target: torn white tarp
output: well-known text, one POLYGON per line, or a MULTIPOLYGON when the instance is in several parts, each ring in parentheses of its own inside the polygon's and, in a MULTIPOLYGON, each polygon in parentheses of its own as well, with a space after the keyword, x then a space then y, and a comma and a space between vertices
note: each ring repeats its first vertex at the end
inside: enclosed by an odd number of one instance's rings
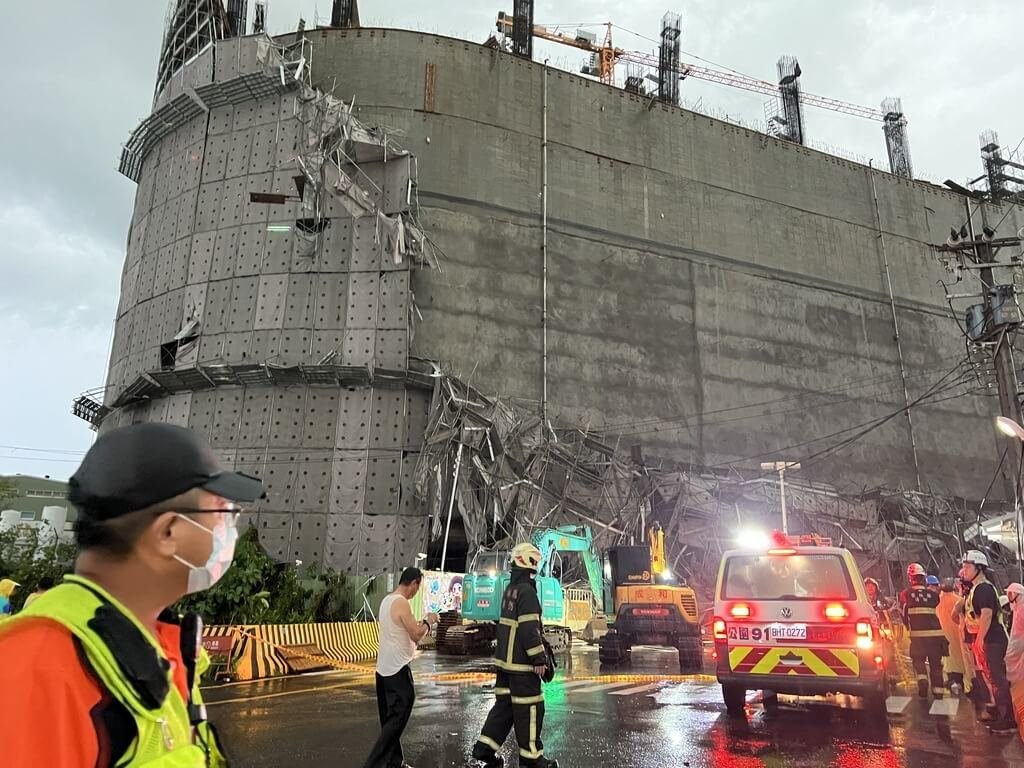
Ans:
POLYGON ((399 215, 392 218, 378 210, 375 237, 375 243, 382 244, 385 251, 391 258, 395 265, 400 265, 406 252, 405 227, 403 218, 399 215))
POLYGON ((323 167, 326 186, 354 219, 372 211, 375 207, 371 196, 333 162, 326 162, 323 167))

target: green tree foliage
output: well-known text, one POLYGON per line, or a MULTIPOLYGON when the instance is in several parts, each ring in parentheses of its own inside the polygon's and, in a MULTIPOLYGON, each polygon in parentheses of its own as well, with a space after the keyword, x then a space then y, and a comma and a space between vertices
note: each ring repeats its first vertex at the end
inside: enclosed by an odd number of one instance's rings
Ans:
POLYGON ((257 529, 251 526, 239 538, 232 566, 219 582, 209 590, 186 598, 179 603, 178 610, 197 612, 207 625, 222 624, 277 624, 351 620, 353 600, 345 575, 332 571, 314 572, 312 580, 300 581, 296 567, 288 563, 278 563, 269 556, 260 544, 257 529))
POLYGON ((11 578, 20 585, 10 600, 15 611, 20 609, 28 595, 35 591, 40 580, 49 576, 56 584, 64 574, 72 571, 77 549, 71 544, 60 542, 54 543, 49 536, 40 536, 40 529, 34 526, 18 525, 0 533, 0 578, 11 578))

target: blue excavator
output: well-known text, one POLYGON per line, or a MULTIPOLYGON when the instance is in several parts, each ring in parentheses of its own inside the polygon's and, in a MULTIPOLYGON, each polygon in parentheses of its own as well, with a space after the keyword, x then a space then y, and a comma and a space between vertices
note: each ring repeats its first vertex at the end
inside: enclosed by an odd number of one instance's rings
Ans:
MULTIPOLYGON (((473 559, 470 571, 464 575, 461 614, 457 623, 442 622, 438 630, 437 647, 439 653, 459 655, 480 655, 488 653, 496 636, 497 623, 500 617, 501 597, 510 580, 507 551, 482 550, 473 559)), ((559 577, 555 575, 563 553, 575 553, 581 558, 595 599, 600 601, 604 591, 600 559, 594 551, 592 531, 588 526, 569 526, 539 530, 530 538, 542 553, 537 580, 537 589, 547 636, 555 647, 567 647, 571 642, 571 631, 567 625, 565 593, 559 577)))

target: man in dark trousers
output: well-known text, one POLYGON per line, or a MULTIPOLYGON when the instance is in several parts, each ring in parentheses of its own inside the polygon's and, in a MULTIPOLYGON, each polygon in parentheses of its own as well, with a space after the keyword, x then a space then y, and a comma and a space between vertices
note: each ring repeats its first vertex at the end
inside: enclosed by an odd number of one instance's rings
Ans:
POLYGON ((417 644, 437 622, 437 615, 429 614, 419 623, 413 616, 409 602, 419 591, 423 573, 417 568, 409 567, 402 572, 398 587, 383 599, 379 612, 379 649, 376 670, 376 690, 381 728, 380 734, 364 764, 366 768, 410 768, 405 761, 400 739, 410 718, 415 699, 413 676, 409 665, 416 655, 417 644))
POLYGON ((992 732, 998 734, 1012 734, 1015 730, 1005 659, 1008 643, 1008 636, 1000 617, 999 596, 994 586, 987 578, 988 560, 985 554, 976 550, 969 550, 965 556, 963 572, 966 579, 971 582, 971 588, 965 603, 965 616, 967 624, 974 634, 974 653, 984 680, 994 700, 994 710, 983 713, 980 719, 988 723, 992 732))
POLYGON ((541 736, 544 714, 544 701, 540 683, 548 671, 547 653, 544 645, 540 603, 534 581, 541 558, 540 550, 529 542, 516 545, 511 554, 511 580, 503 595, 495 655, 496 677, 495 690, 496 702, 489 713, 472 753, 473 760, 487 768, 503 768, 503 759, 497 754, 513 727, 519 749, 519 767, 524 768, 557 768, 557 761, 545 758, 541 736))
POLYGON ((942 659, 948 652, 948 644, 937 613, 939 595, 927 587, 927 571, 918 563, 911 563, 907 572, 911 587, 901 595, 901 603, 905 622, 909 628, 910 640, 910 655, 917 680, 919 697, 927 699, 930 679, 932 696, 936 699, 944 698, 944 680, 942 659))

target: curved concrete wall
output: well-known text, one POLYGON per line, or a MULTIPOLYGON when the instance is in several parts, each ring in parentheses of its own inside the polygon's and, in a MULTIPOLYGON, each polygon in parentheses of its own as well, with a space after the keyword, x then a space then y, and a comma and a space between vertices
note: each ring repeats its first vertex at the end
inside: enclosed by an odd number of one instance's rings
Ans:
MULTIPOLYGON (((553 69, 547 73, 549 110, 549 389, 552 414, 590 424, 679 459, 751 467, 764 458, 805 459, 841 438, 809 442, 904 407, 880 242, 888 252, 912 399, 921 395, 963 356, 963 344, 936 281, 945 276, 925 243, 944 241, 950 224, 963 222, 963 199, 936 186, 907 180, 683 110, 672 108, 553 69), (882 237, 876 222, 871 179, 876 184, 882 237)), ((486 391, 539 400, 541 389, 540 206, 544 67, 471 43, 412 32, 364 29, 315 31, 314 79, 343 99, 355 99, 362 120, 399 131, 419 162, 419 197, 427 227, 444 252, 441 270, 419 270, 412 283, 423 317, 413 345, 414 354, 437 360, 486 391)), ((991 479, 998 454, 989 420, 995 401, 965 396, 914 410, 923 484, 934 491, 980 498, 991 479)), ((900 415, 831 458, 808 462, 804 475, 851 490, 880 485, 914 487, 907 420, 900 415)), ((1019 211, 1012 211, 1006 228, 1024 223, 1019 211)))

